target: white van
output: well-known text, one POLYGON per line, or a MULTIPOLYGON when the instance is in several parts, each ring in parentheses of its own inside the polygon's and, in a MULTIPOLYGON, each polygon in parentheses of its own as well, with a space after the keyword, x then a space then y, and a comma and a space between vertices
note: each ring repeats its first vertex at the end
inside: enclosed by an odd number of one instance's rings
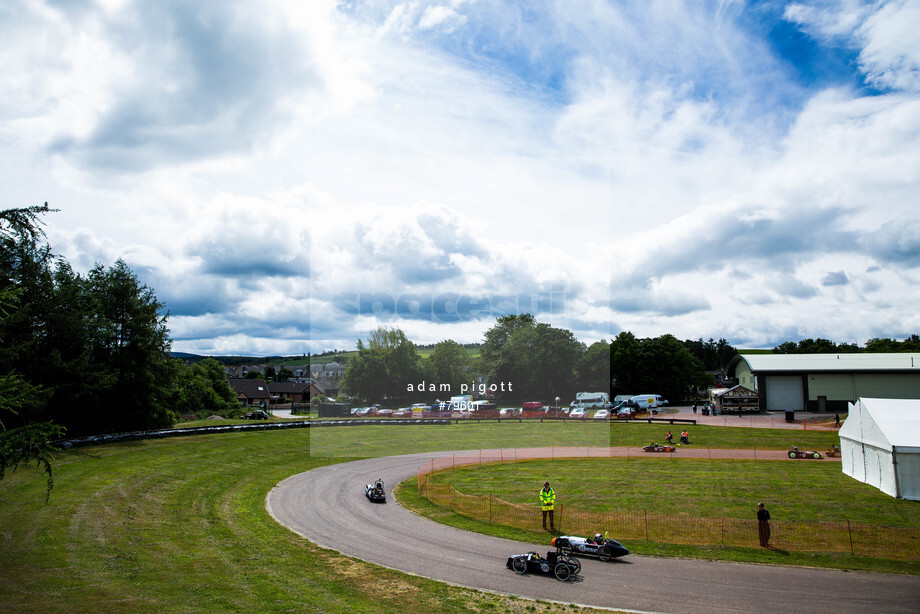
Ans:
POLYGON ((651 394, 635 395, 629 400, 633 402, 642 410, 655 408, 668 404, 667 400, 662 399, 660 395, 651 394))
POLYGON ((570 409, 587 409, 602 408, 609 402, 609 394, 602 392, 580 392, 576 394, 576 398, 570 405, 570 409))

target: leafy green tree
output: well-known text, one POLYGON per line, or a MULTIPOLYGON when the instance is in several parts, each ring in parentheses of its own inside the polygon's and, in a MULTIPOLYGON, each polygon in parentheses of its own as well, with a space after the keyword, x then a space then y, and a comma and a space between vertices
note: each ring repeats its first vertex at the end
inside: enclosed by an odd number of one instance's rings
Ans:
POLYGON ((543 323, 537 323, 532 326, 518 326, 503 344, 490 374, 490 382, 511 384, 512 390, 511 398, 538 400, 549 402, 555 397, 566 398, 573 396, 577 388, 575 368, 585 351, 585 345, 578 341, 570 331, 553 327, 543 323))
POLYGON ((616 394, 640 394, 640 373, 638 365, 639 341, 631 332, 623 331, 610 343, 610 366, 613 390, 616 394))
POLYGON ((420 357, 415 346, 399 328, 378 327, 365 342, 359 339, 357 343, 358 354, 348 361, 343 377, 343 387, 351 394, 370 401, 396 403, 408 398, 417 398, 417 393, 408 393, 408 387, 420 383, 423 370, 420 357))
POLYGON ((515 331, 524 328, 532 328, 537 324, 532 314, 521 314, 517 315, 513 314, 497 318, 496 324, 484 333, 485 340, 481 347, 481 356, 487 364, 492 365, 500 358, 502 349, 515 331))
POLYGON ((283 382, 295 377, 295 373, 285 366, 282 366, 278 371, 276 376, 275 381, 283 382))
POLYGON ((601 340, 590 345, 579 360, 576 366, 577 379, 580 387, 583 391, 602 392, 609 392, 611 388, 611 345, 605 340, 601 340))
MULTIPOLYGON (((0 369, 8 373, 17 373, 28 383, 45 389, 47 403, 33 404, 19 415, 25 424, 51 420, 66 427, 71 434, 148 428, 171 425, 174 417, 167 404, 173 370, 169 368, 169 342, 163 305, 157 300, 152 290, 141 284, 122 260, 109 269, 97 264, 86 276, 75 274, 67 262, 52 255, 50 247, 39 242, 43 235, 37 231, 15 233, 14 228, 31 219, 19 209, 12 217, 17 224, 3 225, 0 254, 0 291, 16 297, 17 305, 0 324, 0 336, 4 341, 0 350, 0 369)), ((35 216, 49 209, 34 208, 35 216)))
POLYGON ((274 366, 270 365, 266 367, 264 374, 264 379, 267 381, 277 381, 277 372, 274 366))
POLYGON ((199 419, 212 415, 220 415, 224 417, 237 417, 240 412, 240 406, 233 391, 230 387, 221 364, 211 357, 189 366, 177 358, 171 362, 175 371, 169 405, 175 412, 182 414, 195 414, 199 419))
POLYGON ((470 359, 468 351, 462 346, 453 340, 447 340, 437 343, 428 358, 432 368, 433 379, 439 384, 449 384, 452 391, 458 391, 463 383, 470 381, 470 359))
POLYGON ((0 443, 0 480, 4 477, 7 470, 15 470, 24 462, 36 462, 47 477, 46 499, 50 494, 53 484, 53 456, 56 449, 52 442, 64 435, 65 427, 51 422, 25 423, 24 416, 40 412, 47 403, 48 390, 40 384, 29 382, 21 374, 16 372, 19 340, 12 341, 6 333, 14 331, 23 320, 22 316, 29 308, 22 303, 21 270, 18 264, 21 247, 34 244, 43 235, 40 216, 51 211, 46 202, 45 205, 0 211, 0 349, 0 443))
POLYGON ((622 331, 611 344, 611 371, 615 384, 614 389, 621 394, 642 394, 651 393, 660 394, 672 402, 687 398, 692 388, 705 386, 709 380, 701 363, 684 344, 671 335, 665 335, 659 338, 638 340, 632 333, 622 331))

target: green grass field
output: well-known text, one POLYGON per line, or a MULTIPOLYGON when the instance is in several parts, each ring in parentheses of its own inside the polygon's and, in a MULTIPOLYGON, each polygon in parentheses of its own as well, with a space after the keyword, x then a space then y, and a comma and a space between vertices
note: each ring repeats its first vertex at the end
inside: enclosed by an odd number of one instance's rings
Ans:
MULTIPOLYGON (((436 611, 440 612, 569 611, 573 608, 478 593, 387 570, 317 548, 273 522, 265 510, 265 494, 288 475, 345 459, 320 456, 323 447, 336 454, 344 450, 355 456, 373 456, 430 450, 544 446, 604 445, 608 438, 617 445, 641 445, 661 429, 658 425, 546 424, 493 423, 440 426, 366 426, 320 429, 299 429, 194 436, 73 449, 59 454, 50 502, 44 503, 45 482, 33 467, 24 467, 0 480, 0 603, 4 612, 288 612, 293 611, 356 612, 436 611), (381 590, 389 596, 384 602, 376 598, 381 590)), ((742 429, 696 428, 696 440, 726 447, 786 447, 789 434, 742 429)), ((833 433, 805 431, 796 440, 799 445, 821 448, 833 441, 833 433)), ((705 552, 664 548, 658 553, 709 557, 705 552)), ((746 560, 759 560, 754 552, 746 560)))

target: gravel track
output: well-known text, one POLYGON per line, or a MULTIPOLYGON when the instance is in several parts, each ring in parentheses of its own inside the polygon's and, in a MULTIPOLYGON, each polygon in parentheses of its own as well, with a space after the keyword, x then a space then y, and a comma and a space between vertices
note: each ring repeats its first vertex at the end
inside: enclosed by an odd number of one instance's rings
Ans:
MULTIPOLYGON (((731 612, 793 612, 826 613, 863 612, 916 612, 920 593, 920 579, 912 576, 635 556, 605 563, 585 557, 582 574, 567 584, 546 576, 518 575, 505 567, 507 556, 532 550, 543 553, 549 550, 549 535, 543 544, 527 544, 469 532, 442 525, 409 512, 395 501, 388 489, 415 474, 420 467, 437 458, 471 456, 479 451, 459 451, 418 454, 367 459, 322 467, 284 479, 266 496, 266 508, 278 522, 318 545, 383 566, 463 586, 545 600, 643 612, 706 613, 731 612), (370 503, 364 496, 364 485, 379 477, 386 481, 389 501, 383 505, 370 503)), ((585 456, 586 448, 548 449, 553 457, 585 456)), ((684 448, 679 454, 689 456, 684 448)))

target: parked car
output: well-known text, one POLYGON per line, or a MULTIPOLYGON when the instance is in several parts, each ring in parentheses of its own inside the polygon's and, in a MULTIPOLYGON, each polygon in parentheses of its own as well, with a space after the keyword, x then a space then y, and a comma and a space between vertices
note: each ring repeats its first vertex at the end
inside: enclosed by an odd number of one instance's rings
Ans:
POLYGON ((601 409, 594 413, 593 419, 600 420, 605 420, 610 418, 610 411, 607 409, 601 409))
POLYGON ((388 417, 392 416, 394 412, 392 409, 380 408, 375 410, 374 415, 388 417))
POLYGON ((576 408, 569 411, 569 418, 576 419, 583 419, 587 417, 587 410, 583 408, 576 408))
POLYGON ((513 417, 520 416, 523 412, 522 408, 510 407, 506 407, 499 410, 499 417, 513 417))
POLYGON ((374 407, 364 407, 356 410, 354 413, 357 416, 361 416, 365 417, 371 415, 373 415, 374 407))
POLYGON ((394 411, 392 415, 394 417, 411 417, 413 413, 411 407, 403 407, 405 408, 400 408, 394 411))
POLYGON ((256 411, 248 412, 241 417, 245 419, 260 420, 266 420, 270 418, 268 413, 262 410, 254 410, 256 411))

